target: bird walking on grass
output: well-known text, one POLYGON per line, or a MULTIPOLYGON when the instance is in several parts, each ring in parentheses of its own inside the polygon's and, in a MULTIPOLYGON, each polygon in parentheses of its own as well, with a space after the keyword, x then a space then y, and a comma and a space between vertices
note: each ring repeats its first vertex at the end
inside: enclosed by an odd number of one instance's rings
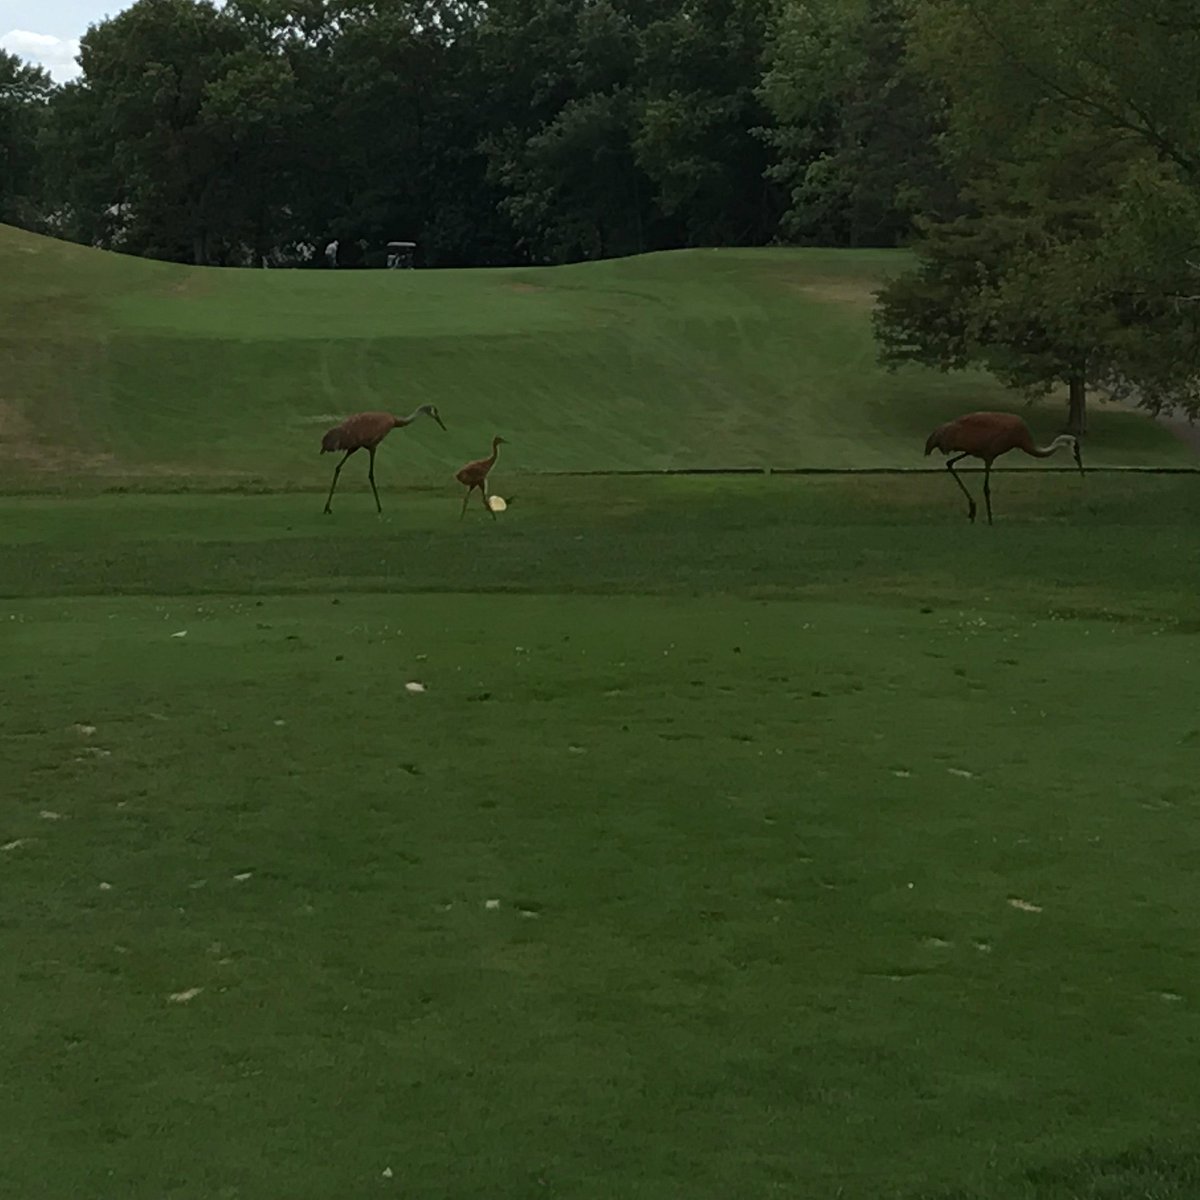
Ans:
POLYGON ((430 416, 445 431, 445 426, 435 406, 427 404, 418 407, 408 417, 398 417, 386 412, 366 412, 355 414, 325 433, 322 440, 321 453, 345 451, 344 456, 335 468, 324 512, 330 515, 332 498, 342 469, 349 457, 361 449, 367 449, 369 456, 368 475, 378 512, 382 512, 374 477, 375 452, 379 444, 392 429, 409 425, 420 415, 430 416))
POLYGON ((460 519, 464 516, 471 493, 477 487, 481 492, 481 498, 485 508, 495 520, 495 513, 488 502, 487 478, 498 457, 498 448, 500 444, 506 444, 506 439, 497 435, 492 442, 492 454, 487 458, 466 463, 456 474, 455 478, 467 488, 463 501, 460 519))
POLYGON ((926 457, 936 448, 946 455, 956 455, 947 459, 946 466, 969 502, 968 518, 974 523, 976 515, 976 502, 954 469, 954 465, 966 457, 977 457, 984 463, 984 481, 983 488, 989 526, 993 523, 990 495, 990 470, 995 459, 1015 448, 1034 458, 1050 457, 1061 449, 1071 449, 1080 474, 1084 475, 1078 437, 1068 434, 1059 435, 1046 447, 1037 446, 1026 423, 1018 415, 999 412, 976 412, 967 414, 937 428, 930 434, 925 447, 926 457))

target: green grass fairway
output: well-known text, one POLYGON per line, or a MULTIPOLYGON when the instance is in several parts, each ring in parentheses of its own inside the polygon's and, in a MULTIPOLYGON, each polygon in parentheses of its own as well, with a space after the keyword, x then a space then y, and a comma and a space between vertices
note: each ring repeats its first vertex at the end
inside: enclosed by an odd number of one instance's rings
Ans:
MULTIPOLYGON (((371 272, 204 270, 117 256, 0 228, 0 467, 4 491, 137 481, 161 488, 214 484, 248 487, 321 486, 332 467, 317 455, 322 431, 355 410, 382 408, 406 413, 422 402, 438 403, 449 428, 445 434, 428 421, 391 435, 380 452, 379 479, 388 486, 446 481, 461 463, 485 453, 495 432, 511 439, 504 456, 516 472, 694 467, 919 467, 926 434, 951 416, 980 407, 1020 407, 1020 400, 977 375, 944 376, 913 370, 890 376, 878 369, 868 321, 874 288, 905 262, 895 251, 704 250, 557 268, 514 270, 371 272)), ((1139 414, 1097 405, 1087 445, 1089 463, 1194 463, 1194 452, 1139 414)), ((1028 414, 1037 434, 1046 439, 1062 424, 1061 399, 1028 414)))
MULTIPOLYGON (((1199 1193, 1200 910, 1195 904, 1200 806, 1200 512, 1196 476, 1008 470, 994 476, 995 527, 971 526, 948 475, 564 477, 553 471, 918 466, 928 429, 966 409, 1015 403, 982 378, 880 373, 868 330, 872 288, 904 258, 874 251, 698 251, 548 270, 437 272, 210 272, 108 255, 0 228, 0 821, 3 1188, 18 1200, 533 1200, 1195 1200, 1199 1193), (320 513, 334 460, 316 455, 321 431, 351 411, 428 403, 447 419, 392 433, 378 456, 384 515, 377 519, 360 460, 347 466, 332 517, 320 513), (494 432, 509 438, 492 482, 512 506, 496 521, 476 505, 461 522, 453 469, 486 451, 494 432)), ((1096 410, 1084 454, 1092 465, 1192 464, 1193 452, 1140 414, 1096 410)), ((1058 427, 1057 401, 1029 414, 1041 436, 1058 427)))
POLYGON ((0 499, 0 722, 5 766, 0 828, 3 1190, 22 1200, 322 1200, 376 1195, 419 1200, 766 1200, 1193 1200, 1200 1190, 1195 1050, 1200 1039, 1200 912, 1195 903, 1200 805, 1200 623, 1194 598, 1200 545, 1194 478, 1024 473, 996 478, 996 527, 970 527, 948 478, 498 479, 517 502, 495 523, 479 510, 460 524, 453 490, 385 491, 382 521, 358 479, 328 519, 319 494, 28 496, 0 499))

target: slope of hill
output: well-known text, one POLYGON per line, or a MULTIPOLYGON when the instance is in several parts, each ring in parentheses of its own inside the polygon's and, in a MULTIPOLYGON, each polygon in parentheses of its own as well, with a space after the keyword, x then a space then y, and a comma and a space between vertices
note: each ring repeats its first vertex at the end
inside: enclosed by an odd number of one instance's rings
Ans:
MULTIPOLYGON (((316 459, 321 431, 354 410, 384 408, 403 413, 426 401, 439 404, 449 432, 424 421, 392 437, 380 457, 380 482, 428 482, 485 450, 493 431, 509 437, 509 471, 764 466, 857 467, 919 465, 927 429, 967 408, 1021 404, 982 377, 911 370, 890 376, 878 369, 868 323, 873 288, 904 261, 896 252, 815 250, 697 250, 557 268, 423 272, 284 272, 199 269, 100 252, 0 227, 0 463, 8 487, 102 479, 152 480, 165 487, 190 483, 325 486, 329 461, 316 459)), ((1092 419, 1090 462, 1191 462, 1189 450, 1139 414, 1105 408, 1092 419)), ((1038 433, 1052 433, 1060 412, 1056 404, 1029 416, 1038 433)))

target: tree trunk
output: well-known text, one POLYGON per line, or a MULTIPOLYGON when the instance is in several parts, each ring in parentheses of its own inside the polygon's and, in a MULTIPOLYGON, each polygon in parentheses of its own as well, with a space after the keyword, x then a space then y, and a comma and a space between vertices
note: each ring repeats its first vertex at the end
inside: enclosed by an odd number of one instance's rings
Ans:
POLYGON ((1072 375, 1069 381, 1069 402, 1066 432, 1079 437, 1087 433, 1086 388, 1085 381, 1083 375, 1072 375))

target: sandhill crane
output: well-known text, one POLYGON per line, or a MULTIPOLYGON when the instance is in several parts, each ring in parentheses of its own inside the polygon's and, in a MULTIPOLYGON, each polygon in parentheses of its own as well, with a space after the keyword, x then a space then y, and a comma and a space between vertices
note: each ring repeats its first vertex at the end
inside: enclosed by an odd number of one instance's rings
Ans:
POLYGON ((498 445, 507 443, 505 438, 496 435, 492 442, 492 454, 487 458, 473 461, 466 464, 456 473, 456 479, 467 487, 459 520, 464 516, 471 492, 477 487, 481 490, 482 503, 495 520, 495 513, 488 502, 487 489, 487 476, 498 458, 498 445))
POLYGON ((442 429, 446 428, 435 406, 428 404, 417 407, 408 417, 398 417, 386 412, 366 412, 355 414, 324 434, 320 453, 345 451, 345 455, 335 468, 330 490, 324 510, 327 515, 331 513, 331 503, 341 470, 348 458, 360 449, 367 449, 369 456, 368 477, 372 488, 378 512, 382 512, 373 474, 376 448, 392 429, 410 425, 420 414, 433 418, 442 429))
POLYGON ((1035 458, 1046 458, 1065 448, 1071 448, 1080 473, 1084 474, 1078 438, 1069 434, 1058 435, 1047 447, 1036 447, 1027 424, 1018 415, 999 412, 976 412, 967 414, 937 428, 930 434, 925 447, 926 457, 936 448, 945 455, 956 454, 947 460, 946 465, 956 483, 968 499, 970 521, 976 520, 976 502, 953 468, 962 458, 972 456, 984 462, 984 493, 989 525, 993 523, 990 496, 990 469, 995 459, 1015 448, 1035 458))

